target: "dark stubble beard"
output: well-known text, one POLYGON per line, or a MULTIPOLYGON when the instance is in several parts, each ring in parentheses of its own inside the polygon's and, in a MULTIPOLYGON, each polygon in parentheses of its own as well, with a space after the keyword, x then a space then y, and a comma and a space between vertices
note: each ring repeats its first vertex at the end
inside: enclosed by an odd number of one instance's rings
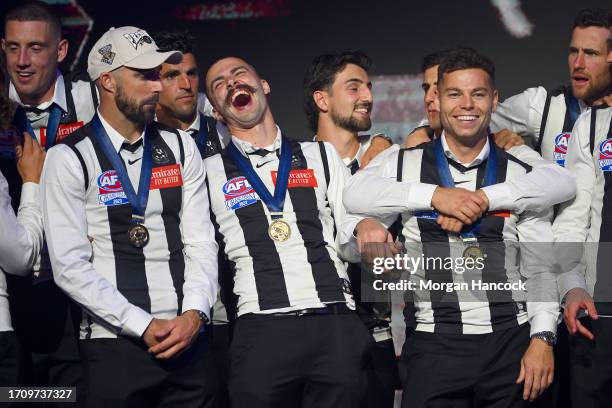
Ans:
POLYGON ((132 98, 129 98, 125 93, 123 87, 117 84, 117 91, 115 95, 115 101, 118 108, 124 115, 129 120, 133 122, 144 126, 150 123, 154 120, 155 114, 154 105, 157 101, 157 97, 150 98, 139 103, 139 102, 132 98))
POLYGON ((371 127, 371 120, 372 119, 368 118, 362 121, 357 119, 352 116, 344 117, 337 115, 333 108, 330 112, 333 123, 337 126, 351 132, 355 132, 368 131, 371 127))

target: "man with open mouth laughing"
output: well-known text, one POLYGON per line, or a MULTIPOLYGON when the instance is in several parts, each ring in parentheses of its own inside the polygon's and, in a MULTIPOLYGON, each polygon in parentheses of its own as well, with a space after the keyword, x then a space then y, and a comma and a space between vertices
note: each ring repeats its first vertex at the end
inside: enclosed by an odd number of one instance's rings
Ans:
POLYGON ((233 268, 234 293, 237 297, 237 320, 230 352, 230 403, 235 408, 294 407, 358 407, 364 393, 365 378, 364 369, 366 352, 372 345, 373 339, 354 311, 355 305, 342 256, 356 262, 337 245, 335 232, 344 218, 341 192, 349 172, 332 145, 325 142, 294 142, 283 135, 275 122, 267 100, 271 85, 260 77, 252 66, 242 59, 231 57, 217 60, 206 74, 206 91, 217 119, 224 123, 231 134, 231 141, 223 151, 205 159, 212 213, 228 259, 233 268))

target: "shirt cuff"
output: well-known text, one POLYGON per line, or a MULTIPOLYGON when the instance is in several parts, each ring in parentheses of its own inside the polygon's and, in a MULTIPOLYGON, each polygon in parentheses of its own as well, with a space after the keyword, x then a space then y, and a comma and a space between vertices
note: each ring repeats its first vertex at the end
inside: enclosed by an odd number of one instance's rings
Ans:
POLYGON ((20 208, 23 206, 34 203, 35 204, 39 204, 40 188, 39 184, 31 182, 27 182, 22 185, 20 204, 20 208))
POLYGON ((502 209, 509 210, 515 210, 514 205, 515 201, 512 196, 512 192, 511 188, 507 185, 503 183, 498 183, 500 184, 496 184, 484 187, 482 189, 489 201, 489 210, 494 211, 502 209))
POLYGON ((207 296, 203 295, 199 296, 185 296, 183 302, 181 313, 190 310, 195 310, 204 312, 211 322, 211 305, 209 301, 207 296))
POLYGON ((557 283, 560 301, 563 303, 566 295, 571 289, 577 288, 581 288, 587 290, 586 286, 586 282, 582 274, 574 271, 569 271, 559 275, 557 278, 557 283))
POLYGON ((414 183, 409 183, 405 201, 407 206, 410 211, 426 210, 432 208, 431 204, 433 195, 435 190, 438 186, 433 184, 421 183, 416 182, 414 183))
POLYGON ((546 331, 551 332, 556 334, 557 330, 558 321, 557 320, 558 313, 554 313, 546 311, 541 311, 534 315, 529 321, 530 325, 530 337, 535 334, 546 331))
POLYGON ((128 314, 127 320, 123 326, 120 334, 132 337, 142 337, 142 336, 153 319, 153 316, 136 306, 132 306, 128 314))

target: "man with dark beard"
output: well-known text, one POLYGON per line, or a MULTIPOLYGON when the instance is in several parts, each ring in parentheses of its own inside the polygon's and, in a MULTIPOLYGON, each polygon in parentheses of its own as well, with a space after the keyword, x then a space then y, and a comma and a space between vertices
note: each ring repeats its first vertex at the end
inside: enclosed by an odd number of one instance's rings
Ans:
MULTIPOLYGON (((313 60, 304 77, 304 103, 307 117, 312 131, 316 132, 315 140, 323 140, 332 144, 352 174, 360 168, 364 154, 371 144, 380 141, 387 143, 383 137, 358 134, 370 129, 371 125, 370 115, 373 103, 372 85, 367 74, 371 65, 371 59, 361 51, 347 51, 340 53, 320 55, 313 60)), ((370 351, 370 360, 368 368, 368 384, 367 397, 363 402, 363 407, 393 407, 395 389, 401 388, 390 324, 391 316, 391 300, 375 302, 363 302, 361 291, 361 269, 359 264, 350 263, 347 269, 356 299, 358 314, 374 338, 376 344, 370 351)))
POLYGON ((152 123, 161 87, 158 68, 163 62, 180 60, 180 52, 159 52, 153 39, 143 30, 131 26, 108 30, 94 45, 88 57, 88 72, 100 93, 100 106, 92 121, 48 152, 41 190, 44 222, 54 278, 58 286, 82 307, 81 348, 87 375, 86 407, 215 406, 216 381, 210 351, 201 333, 217 294, 217 246, 208 213, 204 168, 194 142, 184 133, 162 129, 152 123))

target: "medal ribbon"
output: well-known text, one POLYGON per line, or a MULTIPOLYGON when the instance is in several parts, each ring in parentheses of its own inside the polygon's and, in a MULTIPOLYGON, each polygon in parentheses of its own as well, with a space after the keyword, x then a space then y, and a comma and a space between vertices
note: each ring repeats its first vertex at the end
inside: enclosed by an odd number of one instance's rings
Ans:
MULTIPOLYGON (((444 152, 441 137, 435 140, 435 148, 436 168, 442 187, 454 188, 455 184, 450 171, 448 160, 444 152)), ((482 185, 485 186, 496 184, 497 180, 497 156, 493 137, 489 134, 489 154, 487 160, 484 179, 482 185)), ((476 241, 475 233, 477 232, 480 226, 481 218, 477 222, 470 226, 464 227, 460 235, 463 241, 476 241)))
POLYGON ((245 176, 253 188, 270 211, 272 220, 282 218, 282 212, 288 184, 289 174, 291 163, 291 146, 288 139, 282 136, 281 141, 281 152, 279 160, 279 164, 274 196, 270 193, 261 179, 254 170, 249 160, 243 156, 233 142, 228 143, 228 153, 245 176))
POLYGON ((144 140, 142 164, 138 188, 138 192, 135 191, 123 162, 120 157, 119 153, 116 151, 97 114, 92 119, 92 124, 94 131, 94 135, 100 146, 105 156, 109 161, 116 172, 120 182, 132 208, 132 222, 139 224, 144 222, 144 217, 149 195, 150 184, 152 169, 152 152, 150 127, 146 128, 144 140))
MULTIPOLYGON (((62 113, 62 109, 56 104, 54 104, 49 114, 46 130, 46 134, 45 149, 47 150, 54 146, 55 144, 57 133, 59 126, 62 113)), ((23 107, 19 105, 15 113, 15 124, 21 132, 27 131, 34 138, 36 137, 34 131, 23 107)))

